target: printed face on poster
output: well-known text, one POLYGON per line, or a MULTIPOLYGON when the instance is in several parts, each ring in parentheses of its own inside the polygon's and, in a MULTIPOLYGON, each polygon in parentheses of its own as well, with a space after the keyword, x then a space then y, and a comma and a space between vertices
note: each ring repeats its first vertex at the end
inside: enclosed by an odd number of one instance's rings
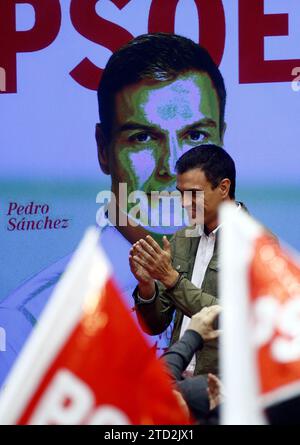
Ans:
MULTIPOLYGON (((210 2, 199 0, 128 0, 120 1, 98 0, 54 0, 18 2, 4 0, 0 6, 0 41, 2 50, 0 57, 1 121, 0 144, 3 149, 1 160, 1 243, 6 253, 1 269, 3 288, 0 295, 1 300, 25 280, 72 252, 87 225, 95 224, 99 208, 96 198, 100 191, 113 191, 119 200, 119 182, 127 183, 127 195, 139 189, 148 197, 151 191, 174 191, 176 184, 174 166, 179 156, 198 144, 211 143, 223 146, 237 162, 237 199, 246 201, 250 211, 281 237, 299 249, 300 243, 295 226, 295 215, 300 214, 299 199, 299 156, 300 74, 299 29, 300 9, 297 0, 277 1, 217 0, 210 2), (175 33, 191 39, 205 47, 222 73, 227 93, 224 120, 217 88, 208 73, 190 70, 169 81, 151 82, 146 79, 120 89, 113 99, 112 132, 106 139, 100 126, 96 126, 97 144, 95 140, 95 126, 99 121, 96 89, 110 55, 133 38, 143 34, 156 32, 175 33)), ((125 261, 112 257, 112 263, 125 261)), ((119 71, 121 81, 126 73, 119 71)))

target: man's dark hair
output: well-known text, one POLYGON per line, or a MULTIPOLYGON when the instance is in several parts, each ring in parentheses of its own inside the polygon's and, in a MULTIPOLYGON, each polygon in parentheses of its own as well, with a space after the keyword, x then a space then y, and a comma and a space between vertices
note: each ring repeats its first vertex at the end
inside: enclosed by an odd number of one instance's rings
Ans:
POLYGON ((236 174, 235 163, 229 154, 221 147, 211 144, 206 144, 194 147, 181 156, 176 163, 175 169, 178 174, 182 174, 192 169, 199 168, 204 172, 207 179, 212 185, 215 189, 224 178, 228 178, 231 183, 229 191, 229 197, 235 200, 236 174))
POLYGON ((224 119, 226 96, 226 92, 223 78, 217 66, 212 59, 207 50, 187 38, 173 34, 161 33, 145 34, 132 40, 113 54, 110 58, 105 68, 99 85, 98 92, 99 115, 104 134, 108 137, 111 133, 111 127, 114 109, 114 100, 116 93, 120 91, 125 87, 143 80, 162 81, 170 81, 174 80, 181 74, 191 70, 203 72, 207 73, 210 77, 218 97, 220 110, 220 132, 222 133, 224 126, 224 119))

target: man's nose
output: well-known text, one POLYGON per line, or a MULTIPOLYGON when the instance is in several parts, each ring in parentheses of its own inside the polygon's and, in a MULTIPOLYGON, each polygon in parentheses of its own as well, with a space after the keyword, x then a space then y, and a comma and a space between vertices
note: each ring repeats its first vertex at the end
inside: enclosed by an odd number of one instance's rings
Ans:
POLYGON ((173 141, 171 142, 168 141, 163 148, 158 163, 158 174, 160 178, 165 178, 169 182, 175 182, 176 178, 176 173, 175 166, 177 161, 181 155, 180 149, 178 143, 173 141))
POLYGON ((192 197, 190 192, 188 191, 186 191, 181 194, 182 207, 187 209, 188 208, 192 206, 192 197))

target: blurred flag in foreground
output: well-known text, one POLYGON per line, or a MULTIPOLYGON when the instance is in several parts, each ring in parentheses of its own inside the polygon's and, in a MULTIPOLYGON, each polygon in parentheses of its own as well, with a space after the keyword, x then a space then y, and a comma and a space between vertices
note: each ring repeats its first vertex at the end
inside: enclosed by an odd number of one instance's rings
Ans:
POLYGON ((157 360, 153 351, 149 348, 124 304, 111 276, 110 268, 98 244, 98 235, 96 229, 89 229, 73 258, 68 268, 53 294, 52 298, 8 379, 0 401, 0 424, 93 424, 114 425, 137 424, 185 424, 189 422, 172 392, 170 383, 161 363, 157 360))
POLYGON ((268 232, 244 212, 236 212, 234 206, 227 204, 221 210, 222 233, 220 243, 220 295, 223 308, 222 319, 222 343, 221 356, 222 374, 226 397, 222 413, 222 424, 251 424, 278 423, 300 422, 300 268, 292 258, 292 254, 285 252, 268 232))

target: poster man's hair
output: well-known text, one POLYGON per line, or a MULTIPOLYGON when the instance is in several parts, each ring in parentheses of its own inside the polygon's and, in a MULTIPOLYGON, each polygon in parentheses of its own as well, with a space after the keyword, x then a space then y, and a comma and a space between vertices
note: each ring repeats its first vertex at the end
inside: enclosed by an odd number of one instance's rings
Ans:
POLYGON ((109 138, 111 131, 111 127, 114 110, 114 95, 125 87, 136 83, 142 80, 167 81, 175 80, 179 75, 190 70, 204 72, 208 74, 216 91, 218 97, 220 110, 220 132, 222 133, 224 126, 224 118, 226 98, 226 92, 223 78, 218 68, 207 51, 202 47, 191 40, 187 38, 173 34, 159 33, 142 35, 132 40, 113 54, 110 58, 105 68, 99 85, 98 92, 99 113, 103 131, 105 135, 109 138))

